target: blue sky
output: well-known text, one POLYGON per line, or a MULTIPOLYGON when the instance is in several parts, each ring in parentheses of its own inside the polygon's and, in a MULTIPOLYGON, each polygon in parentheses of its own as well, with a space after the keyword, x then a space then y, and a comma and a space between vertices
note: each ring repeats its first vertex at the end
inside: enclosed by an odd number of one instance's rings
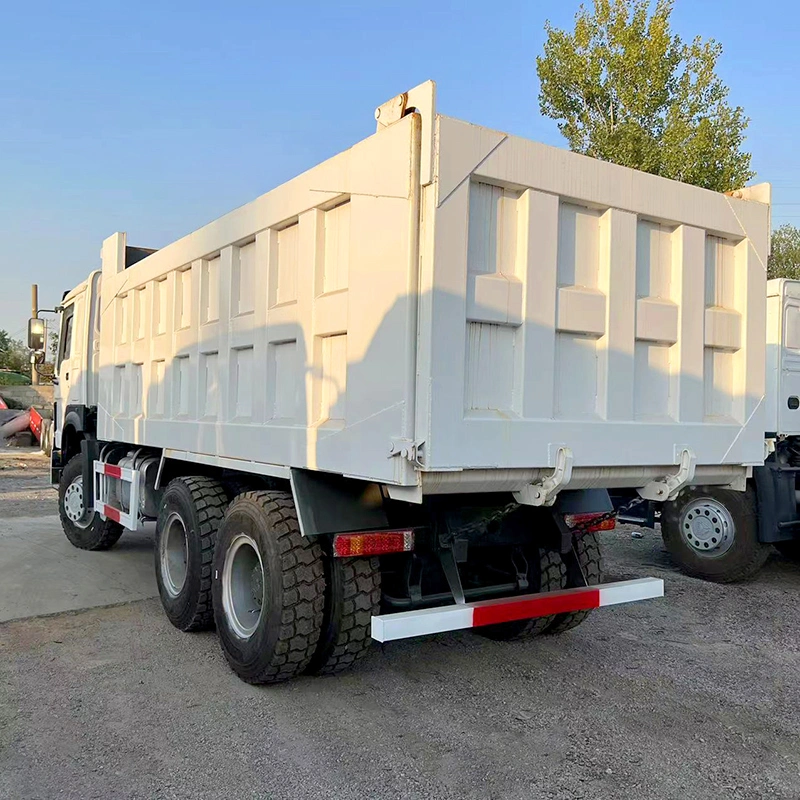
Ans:
MULTIPOLYGON (((158 248, 257 196, 374 131, 374 106, 430 77, 438 82, 439 109, 444 113, 563 147, 555 122, 539 116, 534 59, 542 49, 545 20, 569 26, 578 4, 569 0, 462 2, 249 3, 105 2, 5 4, 0 33, 0 327, 21 336, 29 311, 30 282, 40 283, 40 304, 50 306, 98 265, 100 242, 116 230, 128 231, 130 244, 158 248)), ((742 105, 752 119, 747 144, 759 179, 774 182, 774 221, 800 224, 800 55, 800 17, 793 3, 732 0, 677 0, 672 24, 683 37, 713 37, 725 46, 718 70, 731 89, 732 102, 742 105)))

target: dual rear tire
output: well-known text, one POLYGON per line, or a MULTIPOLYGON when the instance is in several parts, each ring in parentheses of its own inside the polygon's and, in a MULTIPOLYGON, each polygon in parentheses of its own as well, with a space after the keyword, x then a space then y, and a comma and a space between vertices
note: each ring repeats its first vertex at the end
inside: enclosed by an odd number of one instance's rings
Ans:
POLYGON ((381 593, 378 559, 325 559, 321 545, 301 535, 291 493, 276 491, 252 491, 239 495, 230 506, 220 527, 214 560, 212 591, 216 626, 223 652, 231 668, 244 680, 251 683, 274 683, 290 679, 302 673, 335 674, 348 668, 365 655, 371 643, 370 628, 372 615, 378 613, 381 593))
MULTIPOLYGON (((527 559, 531 565, 528 578, 534 592, 539 593, 602 583, 604 571, 603 559, 597 534, 593 532, 586 532, 573 539, 573 559, 566 560, 560 553, 539 548, 537 557, 527 559)), ((575 628, 587 618, 591 611, 569 612, 488 626, 476 629, 482 635, 495 640, 504 641, 524 639, 543 634, 559 634, 575 628)))
POLYGON ((165 491, 157 525, 155 555, 157 581, 164 609, 171 622, 182 631, 194 631, 216 626, 222 650, 231 668, 244 680, 251 683, 273 683, 288 680, 302 673, 333 674, 348 668, 365 655, 371 643, 370 623, 380 604, 380 572, 377 559, 324 559, 321 545, 301 535, 291 494, 278 491, 253 491, 240 493, 229 503, 230 493, 217 481, 204 477, 186 477, 173 480, 165 491))

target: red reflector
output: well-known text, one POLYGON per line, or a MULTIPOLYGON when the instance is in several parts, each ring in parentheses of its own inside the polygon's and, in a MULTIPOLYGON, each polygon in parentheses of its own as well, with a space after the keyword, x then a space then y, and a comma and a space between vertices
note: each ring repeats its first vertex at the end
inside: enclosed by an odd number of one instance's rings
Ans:
POLYGON ((411 551, 414 545, 414 534, 412 530, 404 530, 400 531, 385 531, 344 534, 338 534, 334 536, 333 543, 334 556, 338 557, 361 556, 368 556, 411 551))
POLYGON ((494 604, 476 605, 473 612, 473 627, 540 617, 555 614, 596 608, 600 606, 600 591, 595 587, 580 592, 546 593, 541 597, 531 597, 527 599, 494 604))
POLYGON ((117 479, 121 478, 122 472, 120 467, 114 465, 104 464, 104 474, 110 477, 117 478, 117 479))
MULTIPOLYGON (((605 512, 599 512, 597 513, 589 513, 569 514, 565 515, 564 520, 568 527, 582 526, 587 525, 592 519, 602 517, 605 512)), ((598 531, 614 530, 616 525, 616 517, 604 520, 595 525, 590 525, 584 529, 591 532, 598 531)))
POLYGON ((108 505, 104 505, 104 515, 109 519, 115 522, 119 523, 121 519, 121 513, 119 510, 112 507, 108 505))

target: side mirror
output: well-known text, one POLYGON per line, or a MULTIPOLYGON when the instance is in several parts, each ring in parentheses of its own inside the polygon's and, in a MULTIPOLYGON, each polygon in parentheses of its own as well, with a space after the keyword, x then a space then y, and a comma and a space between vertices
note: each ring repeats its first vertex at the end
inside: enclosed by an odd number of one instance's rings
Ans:
POLYGON ((45 320, 38 318, 31 318, 28 322, 28 347, 35 351, 43 351, 45 348, 45 320))

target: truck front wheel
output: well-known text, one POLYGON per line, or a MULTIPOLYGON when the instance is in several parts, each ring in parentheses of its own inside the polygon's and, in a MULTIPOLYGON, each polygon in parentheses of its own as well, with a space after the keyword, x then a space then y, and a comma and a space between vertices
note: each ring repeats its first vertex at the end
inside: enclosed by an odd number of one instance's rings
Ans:
POLYGON ((124 530, 120 524, 109 519, 104 519, 92 509, 87 509, 84 498, 81 455, 76 455, 67 464, 62 471, 59 487, 59 513, 63 529, 69 541, 77 548, 94 551, 108 550, 117 542, 124 530))
POLYGON ((662 537, 668 551, 681 570, 692 576, 723 583, 746 580, 753 577, 763 565, 770 553, 770 546, 759 542, 755 491, 750 487, 744 492, 713 487, 690 487, 682 492, 675 501, 668 502, 663 505, 661 517, 662 537))
POLYGON ((213 601, 216 626, 223 653, 231 668, 245 681, 255 684, 276 683, 290 679, 307 669, 320 641, 325 603, 325 579, 321 546, 301 535, 291 494, 280 491, 253 491, 239 495, 228 508, 218 534, 213 565, 213 601))
POLYGON ((203 630, 212 626, 211 571, 215 540, 228 503, 227 495, 222 485, 211 478, 201 476, 178 477, 169 483, 162 497, 157 523, 154 549, 156 577, 163 609, 174 626, 183 631, 203 630))

